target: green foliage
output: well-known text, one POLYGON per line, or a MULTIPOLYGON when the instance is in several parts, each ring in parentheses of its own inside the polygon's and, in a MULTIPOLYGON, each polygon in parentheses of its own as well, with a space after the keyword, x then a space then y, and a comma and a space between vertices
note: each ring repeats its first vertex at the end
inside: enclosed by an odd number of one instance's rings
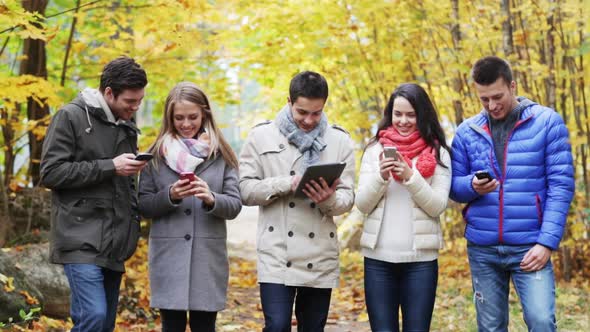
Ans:
POLYGON ((33 320, 37 315, 34 314, 40 313, 41 309, 42 308, 36 307, 38 308, 32 308, 28 313, 23 309, 19 310, 19 315, 22 321, 26 322, 27 321, 33 320))

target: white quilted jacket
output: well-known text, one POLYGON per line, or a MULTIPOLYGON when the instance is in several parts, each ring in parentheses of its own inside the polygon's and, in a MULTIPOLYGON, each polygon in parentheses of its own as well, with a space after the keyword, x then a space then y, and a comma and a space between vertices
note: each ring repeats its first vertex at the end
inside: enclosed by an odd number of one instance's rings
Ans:
MULTIPOLYGON (((446 209, 451 182, 451 169, 450 154, 442 147, 440 151, 442 161, 448 168, 437 165, 433 176, 425 179, 414 169, 413 176, 407 181, 402 183, 410 193, 413 202, 414 232, 414 250, 427 249, 442 249, 444 245, 439 215, 446 209)), ((363 227, 363 231, 360 242, 361 246, 372 250, 375 249, 383 219, 385 203, 388 198, 386 194, 389 181, 382 180, 379 170, 379 156, 383 150, 382 145, 377 142, 367 148, 362 159, 357 193, 355 202, 359 210, 366 215, 363 227)), ((416 158, 412 161, 415 165, 416 158)))

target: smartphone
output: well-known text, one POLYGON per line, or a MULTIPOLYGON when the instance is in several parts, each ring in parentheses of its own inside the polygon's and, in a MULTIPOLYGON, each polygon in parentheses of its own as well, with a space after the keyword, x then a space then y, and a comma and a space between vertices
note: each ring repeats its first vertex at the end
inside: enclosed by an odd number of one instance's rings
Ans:
POLYGON ((196 177, 194 173, 192 172, 181 172, 180 174, 180 178, 181 180, 188 179, 190 183, 191 182, 196 181, 196 177))
POLYGON ((388 158, 392 158, 396 160, 398 159, 397 147, 384 147, 384 157, 388 158))
POLYGON ((152 159, 153 157, 154 156, 150 153, 138 153, 135 158, 135 160, 140 161, 148 161, 152 159))
POLYGON ((476 171, 475 174, 476 178, 480 180, 485 179, 489 180, 486 182, 488 182, 494 179, 493 178, 490 174, 489 172, 485 171, 476 171))

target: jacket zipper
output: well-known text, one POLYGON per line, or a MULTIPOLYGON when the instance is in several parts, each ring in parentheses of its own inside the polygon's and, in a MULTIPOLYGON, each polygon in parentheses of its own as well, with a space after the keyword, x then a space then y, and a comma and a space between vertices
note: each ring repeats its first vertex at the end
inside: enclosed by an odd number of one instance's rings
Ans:
MULTIPOLYGON (((506 173, 507 163, 507 154, 508 144, 515 130, 522 124, 532 118, 532 114, 531 116, 517 122, 506 139, 504 147, 504 162, 503 160, 504 166, 502 170, 502 176, 498 179, 500 180, 499 199, 499 232, 498 237, 499 243, 503 243, 503 237, 504 209, 504 185, 506 173)), ((493 169, 495 174, 498 175, 494 167, 493 169)), ((492 141, 493 143, 493 136, 492 141)), ((494 165, 494 163, 491 164, 494 165)))

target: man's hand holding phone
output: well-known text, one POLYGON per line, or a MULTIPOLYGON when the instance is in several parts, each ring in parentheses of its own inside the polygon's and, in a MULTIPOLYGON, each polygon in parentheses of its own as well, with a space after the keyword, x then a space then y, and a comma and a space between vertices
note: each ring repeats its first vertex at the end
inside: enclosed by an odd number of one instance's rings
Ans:
POLYGON ((475 191, 480 195, 484 195, 490 192, 495 191, 499 184, 497 180, 492 177, 488 172, 484 171, 477 171, 474 176, 472 180, 472 185, 475 191))
POLYGON ((131 153, 124 153, 114 158, 113 161, 115 167, 115 171, 117 175, 122 176, 129 176, 134 175, 141 171, 148 161, 144 160, 135 160, 136 156, 131 153))

